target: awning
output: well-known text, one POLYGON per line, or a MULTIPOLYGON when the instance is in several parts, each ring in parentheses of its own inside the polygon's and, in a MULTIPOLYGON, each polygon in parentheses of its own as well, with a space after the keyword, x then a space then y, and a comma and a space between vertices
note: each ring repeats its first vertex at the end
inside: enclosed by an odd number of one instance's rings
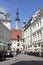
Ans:
POLYGON ((0 43, 0 46, 4 46, 4 44, 2 43, 0 43))

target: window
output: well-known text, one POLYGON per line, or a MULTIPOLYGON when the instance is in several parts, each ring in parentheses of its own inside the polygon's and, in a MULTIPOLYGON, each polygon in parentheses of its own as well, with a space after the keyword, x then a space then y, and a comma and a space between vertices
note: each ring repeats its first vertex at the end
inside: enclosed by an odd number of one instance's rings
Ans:
POLYGON ((34 47, 37 47, 35 44, 34 47))
POLYGON ((19 34, 17 37, 17 41, 19 42, 19 34))
POLYGON ((11 44, 8 44, 8 50, 12 49, 10 48, 11 44))
POLYGON ((40 43, 38 45, 40 48, 40 43))
POLYGON ((20 46, 20 43, 17 43, 17 46, 20 46))
POLYGON ((24 37, 23 39, 23 43, 25 41, 24 37))
POLYGON ((41 22, 40 20, 40 24, 41 26, 41 22))
POLYGON ((30 47, 28 43, 28 49, 30 47))
POLYGON ((37 24, 38 28, 39 26, 39 21, 37 24))
POLYGON ((22 46, 25 48, 25 45, 22 46))
POLYGON ((19 42, 19 39, 16 40, 19 42))
POLYGON ((16 37, 19 38, 19 35, 16 37))
POLYGON ((38 34, 38 39, 39 37, 39 32, 38 34))
POLYGON ((32 45, 29 46, 32 47, 32 45))
POLYGON ((41 45, 41 48, 43 48, 43 45, 41 45))
POLYGON ((15 45, 15 42, 14 43, 15 45))

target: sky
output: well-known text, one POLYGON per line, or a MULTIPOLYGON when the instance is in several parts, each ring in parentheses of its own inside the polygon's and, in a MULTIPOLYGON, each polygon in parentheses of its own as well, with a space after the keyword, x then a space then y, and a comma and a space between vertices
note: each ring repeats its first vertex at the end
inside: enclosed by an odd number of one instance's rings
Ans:
POLYGON ((0 0, 0 8, 3 8, 4 9, 10 14, 11 18, 11 28, 14 29, 15 29, 16 24, 15 20, 16 16, 16 8, 18 8, 20 21, 19 24, 19 29, 21 29, 23 25, 24 20, 25 20, 27 24, 28 20, 33 16, 31 15, 34 15, 36 11, 40 8, 41 9, 43 9, 43 0, 0 0))

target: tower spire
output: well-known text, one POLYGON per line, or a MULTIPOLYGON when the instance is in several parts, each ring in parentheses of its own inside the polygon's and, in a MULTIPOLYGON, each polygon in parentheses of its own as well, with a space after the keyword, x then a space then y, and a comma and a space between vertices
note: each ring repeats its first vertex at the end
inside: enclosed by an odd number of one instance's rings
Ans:
POLYGON ((19 21, 19 17, 18 8, 16 10, 16 17, 15 21, 19 21))
POLYGON ((20 21, 19 17, 18 8, 16 10, 16 20, 15 18, 16 25, 16 29, 19 29, 19 21, 20 21))

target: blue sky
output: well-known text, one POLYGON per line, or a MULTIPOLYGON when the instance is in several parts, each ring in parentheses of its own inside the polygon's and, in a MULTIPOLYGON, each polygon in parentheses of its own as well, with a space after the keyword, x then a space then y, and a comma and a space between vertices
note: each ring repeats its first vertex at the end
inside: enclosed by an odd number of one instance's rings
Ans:
POLYGON ((24 18, 26 20, 26 24, 27 23, 29 19, 30 19, 32 15, 35 15, 33 14, 37 11, 36 10, 40 8, 43 9, 43 0, 0 0, 0 8, 4 8, 9 14, 10 12, 11 18, 11 22, 12 20, 11 24, 11 28, 13 28, 14 30, 16 23, 15 25, 16 12, 16 8, 20 9, 19 10, 20 25, 19 28, 20 28, 20 30, 23 25, 24 18))

